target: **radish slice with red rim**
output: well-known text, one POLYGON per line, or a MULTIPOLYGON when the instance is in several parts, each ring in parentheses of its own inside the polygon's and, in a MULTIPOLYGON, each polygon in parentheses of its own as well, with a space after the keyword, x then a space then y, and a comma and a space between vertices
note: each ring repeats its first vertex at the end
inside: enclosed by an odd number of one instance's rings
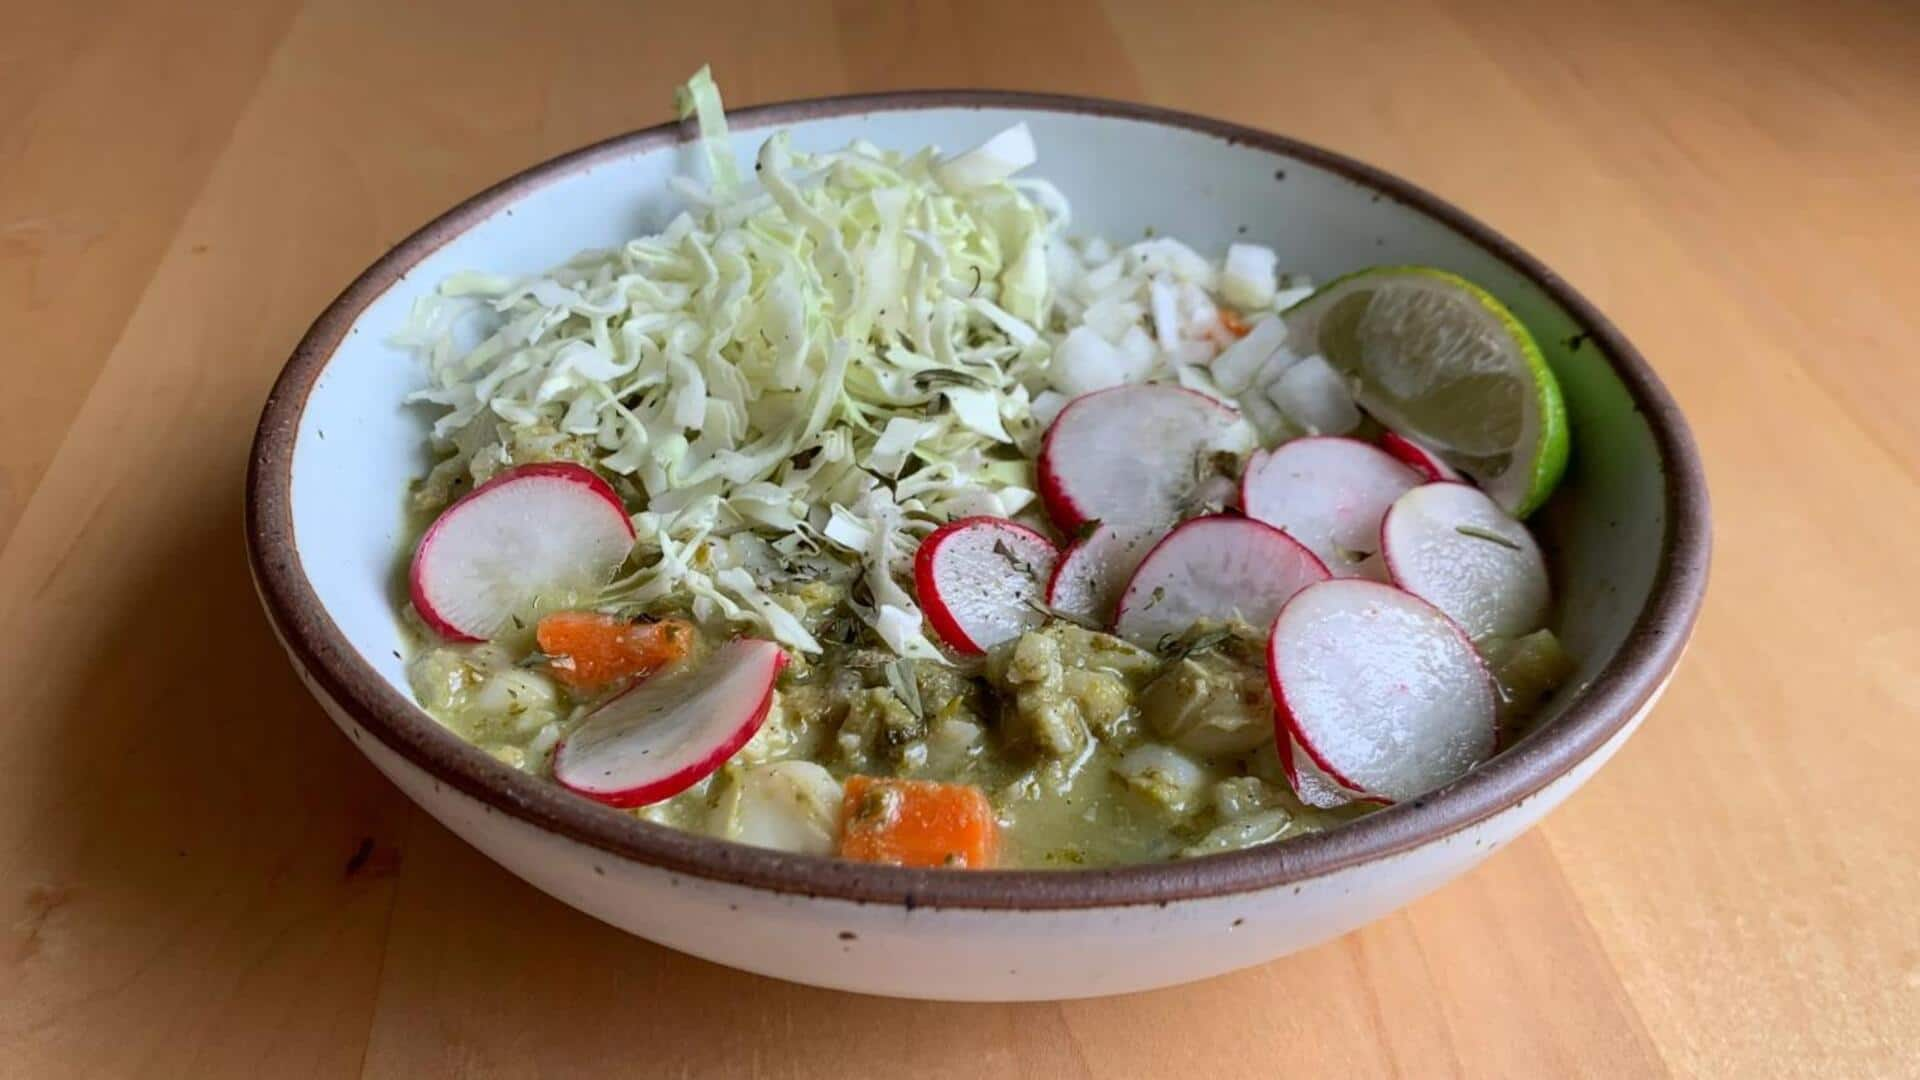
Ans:
POLYGON ((1363 794, 1346 788, 1320 770, 1310 757, 1296 743, 1283 721, 1276 719, 1276 751, 1283 770, 1297 798, 1307 806, 1322 809, 1332 809, 1358 801, 1379 801, 1363 794))
POLYGON ((914 562, 918 598, 937 634, 950 646, 963 653, 980 654, 1041 625, 1046 620, 1043 599, 1059 553, 1050 540, 1033 530, 1003 518, 973 517, 954 521, 930 534, 919 546, 914 562))
POLYGON ((1243 474, 1241 502, 1246 515, 1283 530, 1315 553, 1335 577, 1361 576, 1360 563, 1378 547, 1380 522, 1395 499, 1420 483, 1420 475, 1375 446, 1346 437, 1308 437, 1289 442, 1274 450, 1255 454, 1243 474))
POLYGON ((1163 538, 1140 563, 1121 598, 1115 625, 1118 634, 1151 649, 1167 636, 1184 633, 1201 619, 1238 620, 1257 627, 1269 625, 1284 603, 1303 587, 1328 578, 1327 570, 1309 550, 1281 531, 1245 517, 1213 516, 1188 520, 1163 538))
POLYGON ((1483 662, 1460 628, 1432 605, 1406 592, 1373 582, 1349 579, 1324 582, 1302 590, 1279 612, 1269 641, 1269 678, 1283 726, 1306 757, 1294 764, 1300 773, 1308 760, 1338 787, 1392 803, 1417 796, 1458 778, 1494 752, 1496 690, 1483 662))
POLYGON ((619 496, 594 471, 573 463, 541 463, 520 466, 503 472, 452 504, 429 528, 418 545, 410 570, 410 598, 423 620, 441 636, 455 640, 482 641, 499 632, 512 616, 531 607, 536 599, 597 590, 611 579, 631 550, 635 533, 619 496))
POLYGON ((1433 450, 1413 440, 1389 430, 1380 437, 1380 448, 1391 456, 1409 466, 1429 482, 1462 480, 1461 474, 1447 463, 1433 450))
POLYGON ((1434 483, 1411 490, 1394 503, 1381 526, 1381 548, 1394 583, 1433 604, 1455 621, 1476 641, 1491 635, 1516 637, 1544 626, 1550 602, 1550 586, 1545 560, 1529 530, 1480 490, 1460 483, 1434 483))
POLYGON ((678 794, 714 772, 750 740, 763 724, 772 703, 776 680, 787 658, 777 645, 763 640, 739 639, 722 646, 698 665, 644 681, 593 711, 555 748, 553 778, 570 791, 612 806, 626 808, 651 804, 678 794))
POLYGON ((1037 464, 1040 492, 1052 522, 1061 532, 1071 534, 1089 521, 1168 528, 1178 521, 1214 471, 1214 454, 1239 454, 1251 446, 1251 432, 1234 409, 1195 391, 1163 384, 1121 386, 1076 397, 1055 419, 1044 437, 1037 464))
POLYGON ((1055 612, 1101 626, 1111 626, 1119 600, 1133 573, 1158 538, 1158 530, 1149 527, 1102 524, 1068 547, 1056 566, 1048 586, 1047 605, 1055 612))

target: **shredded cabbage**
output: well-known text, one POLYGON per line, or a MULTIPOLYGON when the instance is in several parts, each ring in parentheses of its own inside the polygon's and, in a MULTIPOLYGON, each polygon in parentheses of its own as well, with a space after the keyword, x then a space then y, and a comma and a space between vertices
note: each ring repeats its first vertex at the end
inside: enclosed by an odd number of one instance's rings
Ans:
MULTIPOLYGON (((1067 243, 1068 201, 1049 184, 1014 176, 1036 156, 1024 124, 954 157, 883 150, 861 141, 829 154, 795 151, 783 131, 762 142, 751 179, 738 170, 718 88, 704 67, 675 95, 679 114, 695 122, 708 177, 675 181, 688 207, 659 231, 523 279, 458 273, 417 305, 397 340, 426 358, 431 384, 407 399, 440 409, 431 433, 442 458, 416 495, 429 508, 447 500, 455 486, 523 460, 569 459, 599 466, 639 510, 630 569, 602 598, 607 605, 682 604, 696 616, 748 624, 803 654, 821 650, 795 594, 808 581, 844 585, 851 609, 897 654, 937 660, 918 605, 903 584, 918 540, 946 519, 967 514, 1019 515, 1035 503, 1029 454, 1065 397, 1093 386, 1164 378, 1220 391, 1203 369, 1223 344, 1212 290, 1221 268, 1174 240, 1149 240, 1117 252, 1103 242, 1067 243), (1052 355, 1071 339, 1076 361, 1055 373, 1052 355)), ((1259 357, 1236 356, 1236 385, 1259 357)))

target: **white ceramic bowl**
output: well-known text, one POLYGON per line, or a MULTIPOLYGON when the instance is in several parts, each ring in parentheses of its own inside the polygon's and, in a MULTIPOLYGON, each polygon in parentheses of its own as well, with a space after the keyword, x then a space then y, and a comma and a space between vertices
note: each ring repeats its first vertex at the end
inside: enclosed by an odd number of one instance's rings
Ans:
POLYGON ((424 415, 399 403, 423 374, 388 338, 417 298, 454 270, 538 271, 585 247, 608 246, 663 225, 677 207, 665 181, 688 165, 689 145, 674 126, 623 136, 535 167, 456 207, 377 261, 313 324, 265 405, 248 482, 250 555, 265 607, 295 666, 329 715, 382 772, 435 817, 502 865, 560 900, 643 937, 724 964, 801 982, 888 995, 958 999, 1044 999, 1106 994, 1173 984, 1259 963, 1346 932, 1440 886, 1522 832, 1591 776, 1645 717, 1680 656, 1704 593, 1709 548, 1707 499, 1695 449, 1674 405, 1635 350, 1564 282, 1491 230, 1407 183, 1325 151, 1254 130, 1139 106, 1019 94, 926 93, 824 100, 744 110, 731 115, 736 150, 747 160, 770 130, 789 126, 799 147, 826 150, 860 137, 891 148, 965 147, 1016 121, 1028 122, 1042 151, 1039 170, 1073 199, 1076 228, 1128 239, 1150 228, 1212 250, 1243 236, 1276 246, 1284 264, 1323 279, 1373 263, 1427 264, 1454 270, 1498 294, 1536 333, 1565 388, 1574 434, 1574 460, 1564 489, 1537 521, 1557 576, 1557 630, 1582 666, 1532 735, 1450 787, 1326 834, 1213 858, 1094 871, 934 871, 860 865, 754 849, 650 825, 503 766, 444 731, 410 699, 395 608, 406 484, 425 470, 424 415))

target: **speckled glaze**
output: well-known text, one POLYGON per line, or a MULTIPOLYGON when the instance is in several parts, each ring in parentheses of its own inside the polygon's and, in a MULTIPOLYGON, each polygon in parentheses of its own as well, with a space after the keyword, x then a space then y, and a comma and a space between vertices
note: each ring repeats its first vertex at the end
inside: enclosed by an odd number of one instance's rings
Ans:
POLYGON ((1324 279, 1368 264, 1413 263, 1452 269, 1489 288, 1533 329, 1565 389, 1576 441, 1564 489, 1534 521, 1556 575, 1556 628, 1582 665, 1530 735, 1450 786, 1323 836, 1205 859, 1103 870, 954 872, 857 865, 754 849, 650 825, 504 767, 440 728, 407 693, 394 582, 405 561, 403 489, 425 466, 426 415, 399 405, 423 375, 388 339, 414 299, 455 269, 525 272, 662 225, 677 207, 664 182, 692 159, 682 132, 669 126, 623 136, 536 167, 454 208, 375 263, 316 321, 276 384, 262 415, 248 481, 248 551, 265 608, 293 663, 337 725, 411 798, 490 857, 559 899, 636 934, 718 962, 804 983, 899 996, 987 1000, 1081 997, 1168 985, 1262 962, 1348 931, 1437 887, 1512 839, 1583 783, 1639 725, 1678 662, 1704 593, 1709 554, 1708 504, 1697 454, 1677 409, 1634 348, 1564 282, 1490 229, 1409 184, 1312 146, 1211 120, 1117 103, 1018 94, 933 92, 811 101, 734 113, 735 149, 748 156, 773 127, 792 127, 797 146, 826 150, 860 136, 889 147, 965 146, 1021 119, 1034 129, 1043 173, 1074 200, 1076 227, 1124 240, 1148 228, 1214 250, 1242 236, 1277 247, 1283 265, 1324 279))

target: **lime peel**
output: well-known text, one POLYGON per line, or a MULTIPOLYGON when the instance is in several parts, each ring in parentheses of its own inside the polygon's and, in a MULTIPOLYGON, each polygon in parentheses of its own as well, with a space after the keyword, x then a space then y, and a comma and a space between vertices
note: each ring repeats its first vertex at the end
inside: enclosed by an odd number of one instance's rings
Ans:
POLYGON ((1455 274, 1426 266, 1373 267, 1338 277, 1284 312, 1292 350, 1300 355, 1321 354, 1353 382, 1361 405, 1387 425, 1434 448, 1445 460, 1473 478, 1508 512, 1523 518, 1544 504, 1564 475, 1570 449, 1566 411, 1559 385, 1531 333, 1495 296, 1455 274))

